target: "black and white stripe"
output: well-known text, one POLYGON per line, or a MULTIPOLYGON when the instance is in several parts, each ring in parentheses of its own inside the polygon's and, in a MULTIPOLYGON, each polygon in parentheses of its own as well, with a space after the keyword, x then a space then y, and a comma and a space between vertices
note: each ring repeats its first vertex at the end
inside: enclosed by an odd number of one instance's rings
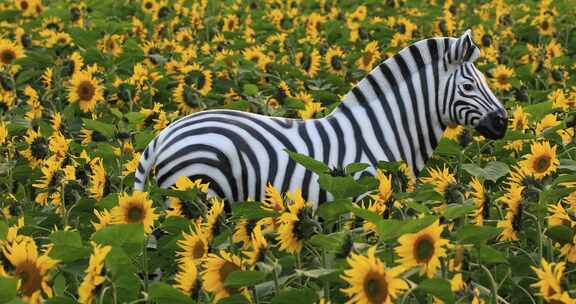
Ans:
MULTIPOLYGON (((212 193, 232 201, 259 200, 263 199, 265 186, 270 183, 283 192, 301 188, 305 198, 317 202, 329 200, 331 196, 319 188, 316 175, 291 160, 283 150, 287 149, 308 155, 333 167, 344 167, 351 162, 365 162, 373 165, 380 160, 394 161, 403 160, 417 173, 421 170, 437 145, 445 127, 454 123, 475 126, 485 114, 502 108, 479 71, 472 64, 480 53, 467 31, 461 38, 437 38, 422 40, 404 49, 375 68, 350 91, 333 113, 322 119, 308 120, 277 118, 228 110, 211 110, 187 116, 173 123, 159 134, 144 151, 136 174, 135 189, 141 190, 152 167, 156 166, 157 183, 162 187, 172 187, 178 177, 183 175, 209 182, 212 193)), ((374 167, 368 170, 374 174, 374 167)))

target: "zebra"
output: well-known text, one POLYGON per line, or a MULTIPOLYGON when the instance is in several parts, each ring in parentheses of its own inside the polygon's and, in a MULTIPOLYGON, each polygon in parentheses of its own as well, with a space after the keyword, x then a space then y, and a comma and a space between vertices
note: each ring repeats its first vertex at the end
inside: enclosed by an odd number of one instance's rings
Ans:
POLYGON ((473 64, 481 53, 471 38, 471 31, 467 30, 461 37, 430 38, 416 42, 378 65, 345 95, 341 103, 328 115, 319 119, 304 120, 272 117, 232 110, 209 110, 192 114, 175 121, 156 136, 143 151, 135 175, 134 189, 142 191, 152 167, 156 166, 156 181, 163 189, 173 186, 178 177, 184 176, 210 183, 209 195, 216 195, 230 202, 264 199, 266 186, 270 184, 284 193, 300 188, 304 198, 316 205, 331 200, 333 196, 319 187, 317 175, 293 161, 284 150, 296 151, 336 168, 344 168, 348 163, 369 163, 368 173, 374 175, 377 161, 405 161, 416 175, 424 166, 438 144, 444 129, 453 124, 473 126, 483 136, 490 139, 500 139, 505 135, 507 124, 507 112, 489 88, 484 76, 473 64))

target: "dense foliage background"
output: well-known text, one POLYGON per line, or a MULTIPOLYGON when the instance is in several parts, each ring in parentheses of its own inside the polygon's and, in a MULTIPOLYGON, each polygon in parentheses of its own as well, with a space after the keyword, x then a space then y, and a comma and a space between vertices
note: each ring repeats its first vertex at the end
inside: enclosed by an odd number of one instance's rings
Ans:
POLYGON ((97 303, 141 302, 302 303, 354 302, 447 303, 576 303, 576 279, 576 169, 574 137, 576 94, 576 2, 568 1, 236 1, 103 0, 85 1, 13 0, 0 5, 0 302, 97 303), (470 27, 483 55, 476 63, 510 114, 509 132, 503 140, 489 142, 465 127, 450 126, 428 167, 416 181, 401 164, 382 163, 378 177, 355 180, 351 175, 366 168, 359 163, 335 170, 298 155, 291 156, 320 175, 322 187, 334 194, 336 200, 315 209, 296 192, 284 195, 269 187, 266 203, 244 202, 225 207, 221 201, 205 199, 203 182, 180 179, 176 189, 164 190, 150 184, 145 192, 132 192, 135 167, 145 145, 161 130, 180 116, 207 109, 224 108, 306 119, 326 116, 353 84, 384 59, 415 41, 432 36, 459 36, 470 27), (351 197, 373 190, 362 202, 353 203, 351 197))

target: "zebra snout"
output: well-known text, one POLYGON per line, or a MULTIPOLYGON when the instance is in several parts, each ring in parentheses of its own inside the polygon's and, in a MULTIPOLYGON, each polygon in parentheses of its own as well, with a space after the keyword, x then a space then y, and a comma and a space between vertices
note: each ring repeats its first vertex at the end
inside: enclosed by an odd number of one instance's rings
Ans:
POLYGON ((502 109, 497 110, 487 114, 481 119, 476 127, 476 129, 480 134, 489 139, 499 139, 503 138, 506 132, 507 126, 507 113, 502 109))

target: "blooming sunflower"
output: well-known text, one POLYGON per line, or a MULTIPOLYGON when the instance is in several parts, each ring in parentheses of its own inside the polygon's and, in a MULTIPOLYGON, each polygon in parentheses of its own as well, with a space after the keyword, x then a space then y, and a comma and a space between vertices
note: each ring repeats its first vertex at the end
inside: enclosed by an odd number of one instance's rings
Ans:
POLYGON ((243 251, 243 253, 248 259, 247 264, 253 266, 258 262, 264 262, 268 248, 268 243, 262 232, 261 226, 257 224, 251 235, 251 251, 243 251))
POLYGON ((305 52, 298 52, 295 57, 296 66, 299 67, 303 74, 310 78, 314 78, 317 74, 319 70, 321 58, 318 50, 314 49, 311 53, 305 52))
POLYGON ((558 294, 562 294, 561 280, 564 276, 565 264, 564 262, 552 263, 548 263, 543 257, 541 260, 541 268, 537 268, 531 265, 531 269, 537 274, 539 281, 531 285, 531 287, 539 288, 539 295, 545 299, 549 301, 550 297, 558 294))
POLYGON ((345 62, 344 53, 339 46, 332 46, 326 51, 325 60, 326 66, 328 71, 332 74, 342 76, 346 74, 345 67, 345 62))
POLYGON ((244 270, 244 266, 242 263, 241 258, 223 250, 220 250, 219 254, 211 253, 204 260, 204 270, 201 275, 203 284, 202 285, 206 291, 214 294, 216 302, 233 294, 241 293, 247 295, 247 292, 245 288, 238 289, 224 286, 224 283, 229 274, 235 271, 244 270))
POLYGON ((398 277, 405 269, 401 267, 388 268, 381 260, 375 256, 376 247, 372 247, 368 249, 367 256, 352 253, 352 255, 346 260, 351 269, 345 270, 341 278, 351 286, 341 290, 351 299, 346 303, 382 303, 391 304, 400 294, 404 290, 409 288, 408 282, 398 277))
POLYGON ((435 169, 431 168, 427 170, 429 171, 430 177, 425 177, 421 178, 422 182, 434 185, 434 190, 439 194, 443 195, 444 199, 447 203, 453 203, 458 201, 458 197, 460 188, 453 174, 450 173, 448 168, 444 165, 443 169, 435 169))
POLYGON ((471 195, 475 205, 475 209, 472 215, 472 222, 477 225, 482 226, 485 219, 489 217, 490 211, 490 202, 489 198, 486 193, 483 185, 481 181, 476 177, 472 177, 470 184, 472 191, 471 195))
POLYGON ((378 189, 378 193, 370 196, 374 200, 379 202, 386 203, 391 199, 393 194, 392 185, 392 176, 390 175, 387 176, 382 170, 378 169, 376 173, 376 178, 379 182, 378 189))
POLYGON ((555 172, 559 164, 559 161, 556 154, 556 146, 551 146, 548 140, 540 143, 536 142, 531 146, 531 154, 526 155, 524 160, 520 163, 520 165, 530 169, 528 171, 532 173, 536 178, 541 179, 555 172))
POLYGON ((100 285, 105 282, 106 277, 103 274, 105 258, 111 250, 112 246, 103 246, 92 242, 93 250, 94 250, 89 259, 89 265, 85 271, 86 275, 78 288, 78 303, 91 303, 94 301, 95 291, 98 287, 100 285))
POLYGON ((375 63, 379 60, 380 56, 378 42, 374 41, 368 43, 364 49, 360 57, 356 62, 356 66, 361 70, 365 72, 370 72, 372 69, 375 63))
POLYGON ((305 119, 311 119, 316 117, 316 115, 324 111, 325 109, 320 102, 313 102, 309 103, 305 103, 304 108, 304 110, 300 110, 298 111, 300 118, 305 119))
POLYGON ((18 59, 24 56, 24 51, 22 47, 18 44, 6 39, 0 39, 0 66, 4 66, 12 64, 14 60, 18 59))
POLYGON ((398 241, 401 244, 394 250, 400 257, 399 263, 406 269, 416 266, 421 266, 420 275, 426 274, 429 278, 433 277, 440 265, 440 257, 446 256, 446 251, 445 247, 449 245, 449 241, 441 238, 443 227, 437 221, 426 228, 416 233, 406 234, 400 237, 398 241))
POLYGON ((210 240, 219 234, 222 227, 222 219, 224 215, 224 202, 216 197, 211 197, 211 207, 206 216, 205 229, 208 239, 210 240))
POLYGON ((114 57, 118 57, 123 53, 122 43, 124 39, 123 36, 116 34, 111 35, 107 34, 102 38, 98 41, 97 46, 103 53, 112 55, 114 57))
POLYGON ((251 236, 252 232, 257 225, 257 219, 249 219, 241 218, 235 226, 234 232, 232 237, 233 243, 242 243, 242 249, 248 249, 251 245, 251 236))
POLYGON ((37 168, 43 160, 47 158, 49 154, 48 139, 41 135, 39 131, 35 131, 32 129, 28 129, 26 134, 24 138, 29 147, 25 150, 21 152, 22 156, 29 161, 32 168, 37 168))
POLYGON ((96 156, 90 163, 90 167, 91 173, 89 176, 89 186, 87 190, 90 197, 96 200, 100 200, 104 196, 108 186, 108 182, 106 177, 106 173, 105 169, 103 165, 102 158, 96 156))
POLYGON ((97 231, 105 227, 110 224, 111 224, 112 220, 112 215, 109 211, 105 209, 101 211, 99 211, 95 209, 94 212, 95 217, 96 215, 97 221, 98 222, 91 222, 95 230, 96 231, 97 231))
POLYGON ((193 223, 193 229, 192 226, 189 233, 183 232, 183 239, 178 240, 177 244, 182 250, 177 252, 178 261, 184 263, 187 261, 191 261, 198 264, 205 258, 208 253, 209 249, 208 245, 209 241, 205 230, 203 230, 201 225, 193 223))
POLYGON ((84 112, 90 112, 94 110, 97 103, 104 100, 103 93, 103 89, 99 81, 91 75, 93 74, 86 71, 81 71, 74 74, 70 82, 69 89, 68 100, 72 103, 79 103, 80 109, 84 112))
POLYGON ((18 291, 22 298, 32 303, 38 303, 42 302, 43 296, 52 297, 53 292, 47 281, 48 277, 48 272, 58 264, 58 261, 51 258, 47 255, 38 256, 38 250, 36 245, 32 239, 27 239, 20 242, 13 242, 4 246, 2 250, 6 261, 9 262, 13 270, 13 275, 20 279, 19 287, 18 291))
POLYGON ((181 112, 185 114, 189 114, 197 112, 201 110, 203 106, 200 100, 199 96, 196 95, 194 89, 183 82, 179 82, 177 86, 174 89, 172 95, 175 102, 178 108, 181 112))
POLYGON ((145 233, 151 233, 154 222, 159 216, 155 212, 155 210, 152 206, 153 202, 148 197, 148 193, 135 190, 131 196, 125 193, 120 196, 118 205, 111 210, 112 219, 112 223, 117 224, 123 224, 140 223, 144 225, 145 233))
POLYGON ((508 90, 512 89, 512 84, 510 83, 510 79, 514 74, 514 70, 504 65, 498 65, 491 71, 492 75, 492 86, 498 90, 508 91, 508 90))
POLYGON ((444 129, 443 137, 450 140, 458 141, 458 139, 460 135, 464 130, 464 126, 456 124, 449 124, 445 130, 444 129))
POLYGON ((278 228, 278 235, 277 239, 280 243, 280 250, 289 252, 293 254, 298 252, 302 249, 303 241, 311 236, 315 227, 313 226, 312 211, 312 207, 304 201, 300 189, 296 189, 293 193, 286 194, 293 203, 288 206, 288 212, 284 212, 280 217, 280 225, 278 228))
POLYGON ((185 261, 187 262, 182 262, 178 264, 178 271, 174 278, 175 282, 174 287, 181 291, 185 294, 190 296, 194 294, 197 288, 197 278, 198 280, 197 271, 197 266, 191 261, 185 261))

